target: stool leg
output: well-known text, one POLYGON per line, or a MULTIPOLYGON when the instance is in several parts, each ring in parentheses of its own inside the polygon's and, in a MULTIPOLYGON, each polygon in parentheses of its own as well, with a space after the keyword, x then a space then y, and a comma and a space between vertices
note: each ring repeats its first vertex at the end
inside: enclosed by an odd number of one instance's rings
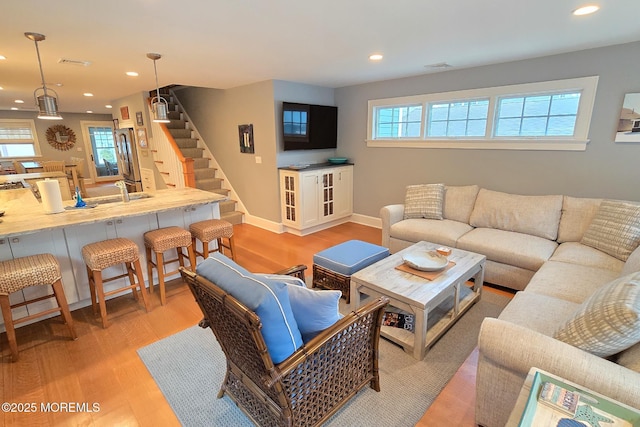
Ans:
POLYGON ((204 259, 208 258, 209 252, 210 252, 208 242, 203 241, 202 244, 203 248, 202 251, 202 255, 204 259))
MULTIPOLYGON (((138 285, 146 311, 149 312, 149 302, 147 297, 147 293, 144 282, 143 276, 141 270, 141 266, 140 261, 141 260, 137 259, 133 262, 138 281, 138 285)), ((134 284, 133 280, 131 283, 134 284)), ((135 287, 134 290, 135 292, 135 287)))
POLYGON ((231 254, 231 259, 235 261, 235 253, 236 253, 234 240, 232 234, 232 236, 228 238, 229 242, 229 246, 231 254))
POLYGON ((102 322, 103 328, 108 328, 109 324, 107 317, 106 307, 106 303, 103 286, 101 271, 93 271, 93 275, 98 296, 98 300, 102 322))
POLYGON ((129 280, 129 284, 130 284, 133 296, 136 301, 139 301, 139 299, 135 284, 134 273, 133 275, 134 269, 133 262, 124 262, 125 266, 129 280))
POLYGON ((194 272, 196 271, 196 257, 193 245, 189 245, 187 248, 188 252, 188 255, 190 263, 190 270, 194 272))
POLYGON ((61 310, 62 315, 66 323, 69 330, 71 336, 74 341, 77 337, 73 323, 73 321, 68 305, 61 280, 57 280, 56 282, 52 284, 54 294, 56 299, 61 310))
POLYGON ((15 331, 12 318, 11 305, 9 299, 9 295, 0 295, 0 307, 2 311, 7 337, 12 356, 12 361, 14 362, 18 361, 18 348, 16 340, 15 331))
POLYGON ((96 296, 94 279, 92 270, 87 266, 86 267, 90 290, 92 306, 93 311, 94 315, 97 314, 97 307, 96 296))
POLYGON ((152 251, 150 247, 146 246, 145 251, 147 263, 148 278, 149 284, 149 289, 150 293, 154 293, 153 271, 152 251))
POLYGON ((156 256, 156 267, 158 275, 158 284, 160 292, 161 305, 165 305, 166 301, 165 287, 164 278, 164 267, 163 252, 155 252, 156 256))

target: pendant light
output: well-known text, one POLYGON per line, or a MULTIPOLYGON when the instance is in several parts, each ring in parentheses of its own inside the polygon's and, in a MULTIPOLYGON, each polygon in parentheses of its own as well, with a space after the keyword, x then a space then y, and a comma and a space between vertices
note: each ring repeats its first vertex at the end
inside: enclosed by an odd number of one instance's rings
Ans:
POLYGON ((154 53, 147 53, 147 57, 153 61, 154 65, 154 70, 156 82, 156 96, 151 99, 152 110, 153 114, 153 122, 160 123, 170 123, 168 116, 168 102, 160 95, 158 81, 157 70, 156 65, 156 61, 162 57, 160 54, 154 53))
POLYGON ((31 32, 25 32, 24 36, 33 41, 34 41, 36 49, 39 66, 42 82, 42 87, 37 88, 34 92, 34 100, 39 111, 38 119, 59 120, 63 118, 58 114, 57 98, 57 93, 52 89, 47 88, 46 85, 43 72, 38 45, 38 42, 45 40, 45 35, 31 32), (42 94, 38 96, 38 91, 42 91, 42 94), (51 91, 55 96, 49 94, 51 91))

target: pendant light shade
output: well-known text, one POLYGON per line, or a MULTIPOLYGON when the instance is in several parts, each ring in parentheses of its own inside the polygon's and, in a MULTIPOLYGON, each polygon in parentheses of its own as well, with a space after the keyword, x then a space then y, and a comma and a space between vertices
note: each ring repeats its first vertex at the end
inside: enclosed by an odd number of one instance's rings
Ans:
POLYGON ((154 53, 148 53, 147 56, 149 59, 153 60, 154 66, 154 70, 156 82, 156 95, 151 99, 151 103, 153 116, 153 122, 160 123, 170 123, 168 116, 168 101, 161 96, 160 97, 156 64, 156 61, 162 57, 160 54, 154 53))
POLYGON ((58 114, 57 93, 53 90, 46 87, 39 51, 38 42, 45 40, 45 35, 31 32, 26 32, 24 36, 33 41, 35 44, 38 61, 42 82, 42 86, 38 88, 34 91, 34 100, 39 112, 38 119, 60 120, 63 118, 58 114), (41 91, 40 95, 37 94, 41 91))

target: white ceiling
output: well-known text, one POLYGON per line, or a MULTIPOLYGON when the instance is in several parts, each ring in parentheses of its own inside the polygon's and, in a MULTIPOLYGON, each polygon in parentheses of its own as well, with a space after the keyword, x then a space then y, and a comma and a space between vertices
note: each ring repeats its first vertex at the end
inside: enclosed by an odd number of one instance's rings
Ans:
POLYGON ((25 31, 46 34, 46 40, 39 43, 46 85, 57 90, 61 112, 81 112, 110 113, 104 106, 113 100, 155 87, 152 62, 145 53, 154 52, 164 55, 157 63, 160 86, 174 84, 224 89, 271 79, 283 80, 330 87, 338 87, 434 72, 428 65, 445 62, 458 69, 640 40, 640 2, 636 0, 598 0, 602 10, 585 17, 572 16, 571 11, 585 3, 577 0, 391 0, 323 0, 315 2, 300 0, 115 0, 98 2, 94 0, 1 0, 0 5, 0 51, 7 59, 0 62, 0 111, 16 106, 33 110, 33 91, 41 84, 34 43, 23 36, 25 31), (59 64, 59 58, 92 62, 89 66, 59 64), (382 62, 372 63, 367 59, 372 52, 385 54, 382 62), (125 71, 138 71, 138 78, 126 77, 125 71), (24 99, 25 105, 15 105, 14 99, 24 99), (94 93, 92 98, 82 97, 84 92, 94 93))

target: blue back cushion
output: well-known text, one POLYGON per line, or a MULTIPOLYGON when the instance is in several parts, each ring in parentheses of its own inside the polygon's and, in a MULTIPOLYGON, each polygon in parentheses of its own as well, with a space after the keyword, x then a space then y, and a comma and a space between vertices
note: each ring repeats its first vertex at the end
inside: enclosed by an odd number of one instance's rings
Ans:
POLYGON ((261 332, 272 360, 276 364, 286 359, 302 345, 302 338, 290 305, 287 285, 281 281, 266 279, 262 276, 252 274, 225 256, 216 252, 197 266, 196 272, 211 281, 248 307, 260 317, 262 324, 261 332))
POLYGON ((269 280, 273 280, 283 282, 287 284, 289 297, 291 308, 299 329, 302 335, 303 342, 307 343, 319 333, 331 326, 341 318, 343 317, 339 312, 339 302, 341 295, 341 291, 335 290, 314 290, 307 288, 302 280, 290 276, 268 275, 261 275, 269 280))

